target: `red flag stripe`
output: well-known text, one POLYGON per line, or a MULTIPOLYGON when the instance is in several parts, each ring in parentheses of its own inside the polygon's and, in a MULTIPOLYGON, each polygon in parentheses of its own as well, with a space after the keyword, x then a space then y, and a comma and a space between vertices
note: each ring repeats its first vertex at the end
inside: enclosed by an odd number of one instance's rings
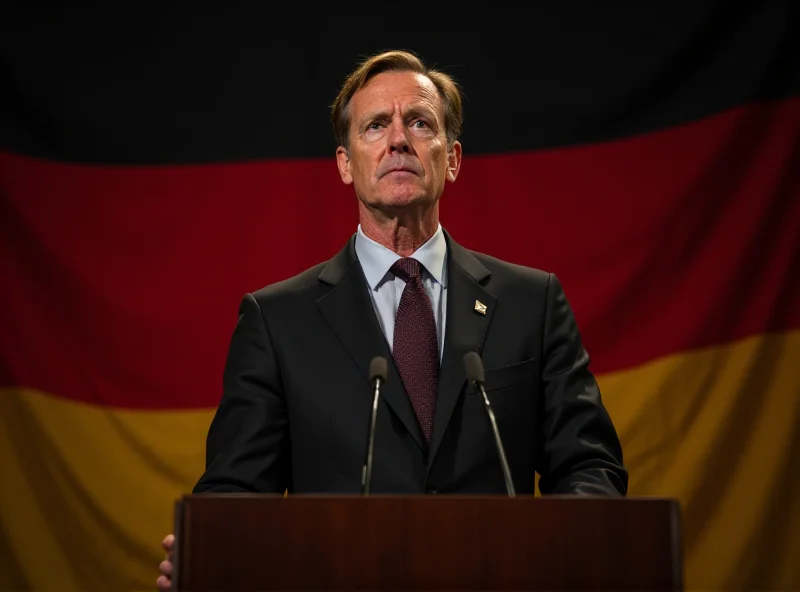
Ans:
MULTIPOLYGON (((199 166, 127 167, 68 165, 5 154, 0 154, 1 203, 0 306, 7 316, 0 342, 0 382, 103 405, 139 408, 187 408, 213 406, 218 401, 224 357, 242 293, 289 276, 337 252, 357 224, 352 187, 341 185, 333 160, 273 161, 199 166)), ((800 325, 800 176, 799 172, 800 98, 742 107, 680 127, 615 142, 548 151, 472 157, 466 145, 461 178, 446 190, 442 203, 442 224, 464 245, 508 260, 553 271, 562 279, 598 373, 627 368, 665 354, 800 325)))

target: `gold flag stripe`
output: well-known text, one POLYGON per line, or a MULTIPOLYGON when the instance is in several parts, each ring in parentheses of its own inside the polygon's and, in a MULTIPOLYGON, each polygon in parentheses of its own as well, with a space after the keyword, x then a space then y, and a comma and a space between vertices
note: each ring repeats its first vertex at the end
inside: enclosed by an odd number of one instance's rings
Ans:
MULTIPOLYGON (((687 589, 800 589, 798 537, 790 536, 800 528, 800 472, 798 468, 800 397, 800 331, 760 335, 723 346, 672 355, 632 369, 599 376, 603 398, 620 433, 631 478, 630 496, 674 496, 682 502, 687 589), (771 573, 757 573, 758 565, 772 565, 771 573)), ((0 554, 0 588, 49 590, 78 589, 152 589, 161 556, 160 541, 172 528, 173 502, 190 489, 203 469, 205 435, 214 410, 172 411, 129 411, 97 407, 30 390, 0 389, 0 464, 3 476, 0 491, 0 547, 11 552, 0 554)))

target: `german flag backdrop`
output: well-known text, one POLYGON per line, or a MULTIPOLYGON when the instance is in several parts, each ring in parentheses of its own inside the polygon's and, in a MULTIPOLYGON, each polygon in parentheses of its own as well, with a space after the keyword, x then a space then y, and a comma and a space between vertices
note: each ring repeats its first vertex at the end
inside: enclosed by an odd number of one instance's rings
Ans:
POLYGON ((630 3, 552 3, 477 16, 467 31, 445 33, 423 6, 398 6, 394 17, 323 17, 309 7, 301 15, 237 5, 160 4, 157 13, 133 3, 57 10, 10 8, 2 18, 0 83, 0 589, 105 590, 153 589, 161 554, 160 541, 172 528, 172 501, 190 490, 203 468, 205 434, 220 395, 224 360, 242 294, 290 276, 333 255, 356 229, 356 197, 338 178, 328 111, 341 79, 366 55, 381 49, 408 48, 457 77, 466 92, 462 174, 442 197, 442 223, 463 246, 558 274, 573 306, 604 397, 623 443, 632 496, 676 496, 683 506, 686 587, 698 590, 800 590, 800 69, 800 6, 795 0, 754 2, 630 3))

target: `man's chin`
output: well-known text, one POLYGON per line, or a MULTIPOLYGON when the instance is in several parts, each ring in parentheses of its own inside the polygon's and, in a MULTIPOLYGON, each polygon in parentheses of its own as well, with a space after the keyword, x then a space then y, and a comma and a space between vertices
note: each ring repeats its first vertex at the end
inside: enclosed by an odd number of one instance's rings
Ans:
POLYGON ((427 191, 422 187, 408 185, 385 188, 378 192, 374 192, 367 196, 361 195, 360 200, 369 208, 387 211, 399 209, 422 209, 432 206, 437 202, 436 198, 429 195, 427 191))
POLYGON ((381 204, 391 207, 402 207, 412 205, 423 205, 426 203, 431 203, 433 200, 429 197, 425 191, 418 187, 395 187, 388 191, 384 192, 382 195, 376 196, 376 201, 381 204))
POLYGON ((432 205, 432 200, 426 196, 414 195, 402 195, 400 196, 393 196, 379 200, 380 207, 387 209, 412 209, 423 208, 432 205))

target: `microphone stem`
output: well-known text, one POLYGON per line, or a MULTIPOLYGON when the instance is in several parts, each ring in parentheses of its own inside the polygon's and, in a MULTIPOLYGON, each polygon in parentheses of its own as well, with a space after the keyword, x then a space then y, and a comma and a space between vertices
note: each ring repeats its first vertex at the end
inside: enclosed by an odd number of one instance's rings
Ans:
POLYGON ((483 398, 484 405, 492 427, 505 481, 506 489, 509 497, 515 497, 515 491, 509 466, 506 457, 496 420, 483 384, 481 382, 475 381, 483 398))
POLYGON ((362 473, 362 495, 369 495, 372 474, 373 454, 374 443, 376 424, 378 406, 380 389, 380 379, 374 380, 374 395, 371 416, 370 428, 368 438, 367 456, 362 473))

